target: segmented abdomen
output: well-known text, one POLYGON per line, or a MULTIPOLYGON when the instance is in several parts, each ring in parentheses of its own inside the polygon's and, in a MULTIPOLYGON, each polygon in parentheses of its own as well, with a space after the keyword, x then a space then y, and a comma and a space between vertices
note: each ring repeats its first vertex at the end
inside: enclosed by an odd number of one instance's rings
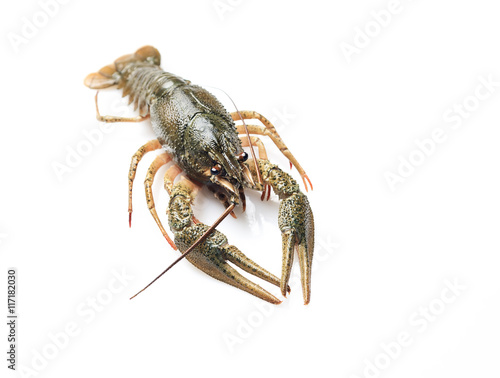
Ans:
POLYGON ((166 94, 181 85, 189 84, 189 82, 173 74, 163 71, 160 67, 161 58, 157 49, 151 46, 144 46, 134 53, 120 57, 114 63, 101 68, 98 72, 90 74, 85 78, 84 84, 93 89, 100 89, 118 85, 118 88, 123 88, 123 97, 130 95, 129 104, 134 102, 134 111, 138 108, 144 114, 144 108, 152 104, 154 100, 166 94))
POLYGON ((121 73, 121 77, 117 88, 123 88, 123 97, 129 94, 129 104, 133 102, 135 111, 138 107, 142 113, 146 105, 150 106, 154 100, 166 95, 178 86, 189 84, 185 80, 173 74, 163 71, 158 65, 142 63, 131 63, 127 65, 121 73))

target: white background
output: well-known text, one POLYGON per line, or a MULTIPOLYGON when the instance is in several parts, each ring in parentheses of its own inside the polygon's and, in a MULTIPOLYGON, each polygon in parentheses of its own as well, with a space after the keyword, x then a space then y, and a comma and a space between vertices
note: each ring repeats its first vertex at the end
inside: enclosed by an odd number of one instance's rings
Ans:
MULTIPOLYGON (((447 377, 498 376, 500 295, 498 268, 500 213, 499 189, 500 86, 480 90, 483 100, 473 99, 482 80, 500 81, 499 9, 492 0, 458 1, 402 0, 389 18, 389 1, 335 1, 69 1, 44 18, 40 2, 4 2, 0 14, 2 29, 2 108, 0 222, 2 295, 5 299, 7 266, 18 269, 18 365, 32 370, 22 376, 59 377, 241 376, 400 377, 447 377), (94 92, 83 86, 84 76, 147 43, 161 51, 163 68, 199 84, 217 86, 229 93, 240 109, 254 109, 275 120, 281 135, 306 170, 315 187, 308 195, 315 215, 317 252, 310 305, 303 306, 300 287, 294 283, 291 294, 280 306, 271 307, 245 293, 215 281, 184 261, 132 302, 129 298, 178 256, 163 239, 147 209, 141 183, 154 152, 140 164, 135 184, 133 229, 127 225, 127 173, 131 155, 153 136, 149 123, 117 125, 59 180, 54 168, 91 133, 101 129, 95 118, 94 92), (397 174, 401 159, 412 157, 420 164, 392 191, 384 175, 397 174), (441 129, 446 141, 430 147, 429 157, 419 153, 415 140, 426 140, 441 129), (23 26, 38 16, 39 29, 16 48, 12 42, 13 34, 23 38, 23 26), (442 116, 465 101, 472 110, 454 123, 445 121, 442 116), (341 47, 347 44, 359 49, 347 58, 341 47), (129 278, 121 284, 112 277, 124 270, 129 278), (90 309, 90 298, 100 298, 99 311, 90 309), (405 335, 411 341, 399 347, 393 343, 405 335), (73 329, 71 337, 62 335, 66 327, 73 329), (109 297, 108 284, 118 291, 109 297), (446 287, 456 282, 455 294, 446 287), (359 36, 367 28, 372 37, 359 36)), ((225 221, 219 227, 243 252, 277 275, 281 268, 280 234, 276 224, 278 199, 263 204, 254 193, 246 213, 225 221)), ((196 215, 210 224, 223 209, 208 193, 196 202, 196 215)), ((120 96, 119 91, 109 91, 101 96, 103 114, 111 114, 120 96)), ((165 223, 166 196, 160 178, 155 186, 158 211, 165 223)), ((271 158, 288 170, 287 161, 268 143, 271 158)), ((0 343, 3 357, 8 343, 4 326, 0 343)), ((279 297, 279 289, 263 283, 264 287, 279 297)), ((0 370, 5 373, 7 362, 2 358, 0 370)))

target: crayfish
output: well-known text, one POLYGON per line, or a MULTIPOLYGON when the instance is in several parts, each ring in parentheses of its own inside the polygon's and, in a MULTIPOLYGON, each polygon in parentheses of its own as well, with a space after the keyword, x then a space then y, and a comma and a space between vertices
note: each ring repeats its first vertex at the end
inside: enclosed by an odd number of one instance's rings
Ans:
POLYGON ((265 148, 258 136, 269 137, 301 175, 307 191, 307 183, 312 187, 310 180, 268 119, 255 111, 237 111, 229 114, 219 101, 208 91, 162 69, 158 50, 151 46, 144 46, 133 54, 122 56, 113 63, 86 77, 84 83, 93 90, 114 87, 123 90, 123 96, 129 96, 129 104, 134 103, 135 110, 139 109, 139 117, 100 116, 96 94, 97 120, 105 122, 140 122, 149 118, 157 138, 146 143, 133 155, 129 172, 129 226, 132 214, 132 189, 138 163, 147 152, 161 150, 150 166, 144 183, 148 207, 161 232, 173 248, 183 253, 164 273, 183 257, 210 276, 274 304, 280 304, 280 300, 239 273, 229 262, 249 273, 279 287, 284 297, 290 290, 288 284, 295 252, 299 258, 303 296, 305 305, 310 302, 311 269, 314 245, 314 220, 308 199, 299 189, 297 182, 287 173, 268 161, 265 148), (278 223, 282 234, 283 259, 281 280, 247 257, 236 247, 228 243, 227 237, 215 228, 238 204, 245 210, 245 188, 263 192, 260 199, 269 198, 272 189, 280 198, 278 223), (204 184, 227 209, 211 227, 198 221, 192 210, 193 200, 204 184), (173 241, 164 228, 156 211, 152 190, 153 181, 159 167, 170 164, 164 176, 164 185, 170 196, 167 212, 170 229, 174 236, 173 241), (244 120, 260 120, 260 125, 247 125, 244 120), (258 150, 258 159, 254 150, 254 145, 258 150), (234 121, 243 121, 237 126, 234 121), (247 146, 251 154, 244 151, 247 146))

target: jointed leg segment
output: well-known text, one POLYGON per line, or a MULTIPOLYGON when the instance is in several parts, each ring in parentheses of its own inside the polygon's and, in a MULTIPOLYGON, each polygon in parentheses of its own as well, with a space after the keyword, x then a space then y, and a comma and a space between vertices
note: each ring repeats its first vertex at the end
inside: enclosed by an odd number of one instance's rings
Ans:
MULTIPOLYGON (((260 139, 261 138, 259 138, 255 136, 251 136, 250 139, 252 146, 257 146, 259 154, 259 158, 262 159, 267 160, 267 153, 264 145, 260 139)), ((251 145, 250 144, 246 135, 240 134, 240 139, 242 143, 242 147, 248 147, 251 145)))
MULTIPOLYGON (((305 171, 297 161, 281 138, 276 129, 269 120, 262 115, 254 111, 240 111, 231 113, 232 119, 236 121, 241 119, 239 113, 243 119, 256 119, 262 122, 264 126, 254 125, 246 125, 249 133, 252 134, 264 135, 269 136, 274 143, 279 149, 290 161, 296 168, 299 172, 303 180, 307 192, 308 190, 307 181, 312 188, 313 188, 312 184, 305 171)), ((246 134, 246 131, 243 125, 237 125, 237 132, 240 134, 246 134)))
POLYGON ((111 116, 107 115, 105 116, 101 116, 99 111, 98 104, 98 95, 99 91, 97 91, 96 94, 95 98, 96 110, 96 117, 98 121, 110 123, 119 122, 141 122, 149 118, 151 114, 142 115, 135 117, 125 117, 111 116))
POLYGON ((161 222, 156 211, 155 206, 152 189, 154 178, 159 168, 171 161, 170 155, 165 152, 157 156, 153 162, 150 166, 148 170, 146 178, 144 182, 148 207, 154 219, 161 231, 163 235, 172 247, 172 248, 177 249, 175 245, 168 235, 161 222))
MULTIPOLYGON (((267 160, 267 152, 264 145, 260 139, 256 136, 250 136, 250 143, 247 136, 245 132, 245 134, 240 134, 240 139, 242 143, 242 147, 249 147, 251 141, 252 146, 257 146, 259 154, 259 159, 263 160, 267 160)), ((261 201, 265 200, 263 199, 269 200, 271 193, 271 189, 270 185, 263 183, 264 188, 261 197, 261 201), (267 199, 266 197, 267 194, 267 199)))
POLYGON ((128 178, 129 186, 129 200, 128 204, 129 220, 129 226, 131 226, 132 204, 132 199, 133 181, 134 181, 138 164, 145 154, 152 151, 160 149, 162 147, 158 140, 155 139, 148 142, 144 145, 139 148, 137 152, 133 155, 130 166, 128 178))
MULTIPOLYGON (((146 178, 144 182, 148 207, 154 219, 165 238, 174 249, 177 249, 175 245, 167 233, 158 217, 155 207, 152 188, 154 177, 159 168, 171 161, 171 156, 164 152, 156 157, 150 166, 148 170, 146 178)), ((132 206, 132 196, 133 184, 136 174, 137 167, 140 161, 146 153, 163 148, 158 140, 151 140, 144 145, 133 155, 130 166, 128 179, 129 183, 129 204, 128 208, 129 216, 129 226, 131 226, 131 218, 133 209, 132 206)))

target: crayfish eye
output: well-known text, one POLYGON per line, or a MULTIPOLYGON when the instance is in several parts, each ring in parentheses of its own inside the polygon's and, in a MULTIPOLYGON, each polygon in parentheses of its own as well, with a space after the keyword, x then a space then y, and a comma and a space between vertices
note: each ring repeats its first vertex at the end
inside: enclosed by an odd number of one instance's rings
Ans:
POLYGON ((243 152, 238 155, 238 161, 243 162, 245 162, 248 158, 248 154, 245 152, 243 152))
POLYGON ((215 164, 211 169, 211 171, 210 169, 212 175, 218 175, 220 174, 222 170, 222 166, 219 164, 215 164))

